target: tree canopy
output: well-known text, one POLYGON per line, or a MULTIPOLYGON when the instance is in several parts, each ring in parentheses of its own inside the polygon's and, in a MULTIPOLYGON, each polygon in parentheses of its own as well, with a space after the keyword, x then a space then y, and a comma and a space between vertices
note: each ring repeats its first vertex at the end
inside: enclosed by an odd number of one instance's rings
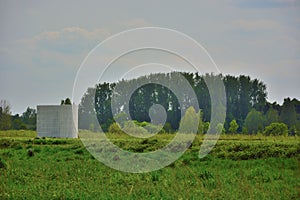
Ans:
MULTIPOLYGON (((213 80, 220 77, 224 83, 226 94, 226 120, 224 126, 226 132, 232 132, 241 133, 243 128, 250 133, 259 131, 263 131, 264 127, 276 122, 283 122, 287 124, 290 129, 293 125, 298 131, 300 128, 299 119, 300 111, 299 100, 294 100, 286 99, 283 106, 278 105, 276 102, 271 104, 267 100, 267 96, 266 85, 261 81, 257 79, 252 79, 248 76, 242 75, 237 77, 229 75, 216 75, 210 74, 200 75, 197 73, 179 73, 186 78, 192 87, 197 97, 198 105, 193 107, 201 109, 201 121, 203 130, 202 132, 206 132, 207 126, 205 123, 210 121, 211 115, 211 95, 206 84, 206 80, 213 80), (234 119, 236 123, 230 128, 230 124, 234 119)), ((169 128, 167 132, 172 132, 177 130, 180 124, 182 109, 186 109, 187 104, 180 105, 177 97, 167 86, 151 83, 151 80, 159 79, 163 78, 170 81, 177 77, 178 72, 166 73, 168 74, 161 73, 144 76, 135 79, 127 80, 122 80, 117 83, 99 83, 93 88, 89 88, 83 97, 79 106, 79 128, 87 129, 91 123, 101 125, 102 130, 107 131, 110 125, 115 122, 113 117, 113 113, 120 113, 124 112, 128 113, 132 119, 141 122, 145 121, 150 122, 149 110, 153 104, 159 104, 165 109, 167 116, 165 128, 169 128), (114 107, 115 111, 111 109, 111 103, 112 95, 116 95, 120 99, 119 104, 114 107), (137 85, 143 85, 135 90, 131 95, 128 89, 133 88, 137 85), (119 86, 116 92, 116 85, 119 86), (146 82, 150 84, 141 84, 146 82)), ((184 95, 183 102, 195 102, 194 99, 189 99, 188 95, 184 95)), ((200 110, 194 110, 197 114, 200 110)))

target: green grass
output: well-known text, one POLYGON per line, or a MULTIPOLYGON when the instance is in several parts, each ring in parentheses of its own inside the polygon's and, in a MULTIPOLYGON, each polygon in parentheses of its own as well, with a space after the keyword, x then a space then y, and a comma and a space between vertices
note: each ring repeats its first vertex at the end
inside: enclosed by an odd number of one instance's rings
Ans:
MULTIPOLYGON (((298 137, 266 137, 262 136, 222 135, 217 144, 209 155, 201 160, 197 156, 203 137, 198 135, 191 148, 185 152, 183 156, 174 163, 160 170, 148 173, 138 174, 125 173, 109 168, 93 158, 83 146, 80 139, 56 139, 52 138, 38 139, 35 132, 29 131, 0 131, 0 199, 300 199, 300 171, 299 166, 300 142, 298 137), (28 150, 33 151, 33 156, 29 156, 28 150)), ((159 148, 172 139, 173 135, 166 134, 147 139, 133 139, 125 135, 117 135, 109 134, 109 138, 117 145, 128 150, 142 152, 152 151, 159 148)))

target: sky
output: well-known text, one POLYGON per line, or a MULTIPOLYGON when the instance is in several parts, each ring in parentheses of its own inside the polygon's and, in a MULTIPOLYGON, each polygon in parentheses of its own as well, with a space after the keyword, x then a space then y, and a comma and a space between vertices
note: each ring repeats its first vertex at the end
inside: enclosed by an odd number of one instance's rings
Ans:
POLYGON ((72 1, 20 1, 0 0, 0 98, 9 101, 13 114, 24 112, 28 106, 33 108, 41 104, 59 104, 61 99, 71 97, 76 74, 81 64, 88 54, 94 47, 107 38, 122 31, 134 28, 147 27, 161 27, 176 30, 188 35, 197 41, 208 51, 223 74, 239 75, 244 74, 263 81, 267 85, 268 101, 282 103, 284 98, 288 97, 300 99, 300 1, 294 0, 256 0, 248 1, 244 0, 202 1, 72 1))

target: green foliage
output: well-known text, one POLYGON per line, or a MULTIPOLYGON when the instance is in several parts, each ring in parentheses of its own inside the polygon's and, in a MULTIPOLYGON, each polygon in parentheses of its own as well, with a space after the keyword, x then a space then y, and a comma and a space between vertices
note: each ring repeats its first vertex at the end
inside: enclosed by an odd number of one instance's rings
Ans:
POLYGON ((149 123, 145 126, 142 127, 145 129, 150 133, 156 134, 157 133, 163 133, 164 131, 162 126, 160 125, 156 125, 149 123))
POLYGON ((11 114, 10 107, 9 103, 5 100, 0 100, 0 130, 7 130, 11 129, 12 125, 11 114))
MULTIPOLYGON (((145 199, 298 199, 299 177, 299 138, 295 137, 246 135, 222 135, 211 153, 203 159, 199 161, 198 154, 203 135, 196 135, 197 139, 193 144, 192 148, 188 149, 178 160, 166 167, 153 172, 132 174, 111 169, 92 157, 87 151, 79 139, 35 139, 34 131, 0 131, 0 165, 5 162, 6 168, 0 168, 0 199, 141 199, 141 197, 145 199), (27 149, 33 149, 35 156, 27 157, 27 149), (27 147, 17 150, 9 145, 13 144, 27 147), (46 141, 46 143, 35 144, 38 141, 46 141)), ((111 134, 111 141, 123 148, 143 152, 152 151, 165 145, 174 137, 170 134, 156 134, 154 139, 150 138, 137 140, 125 135, 111 134)), ((121 162, 120 158, 112 153, 113 162, 121 162)))
MULTIPOLYGON (((95 110, 95 88, 88 88, 86 92, 82 98, 78 108, 78 126, 80 129, 84 129, 89 130, 89 127, 91 123, 95 124, 97 123, 97 119, 94 116, 96 115, 95 110)), ((105 122, 101 123, 102 124, 105 122)))
POLYGON ((199 112, 197 114, 199 117, 198 131, 196 132, 199 134, 204 134, 204 124, 202 120, 203 116, 203 113, 200 109, 199 112))
POLYGON ((271 135, 282 135, 287 136, 288 134, 288 128, 286 124, 282 123, 274 122, 275 123, 271 123, 269 126, 265 127, 265 129, 263 133, 268 136, 271 135))
POLYGON ((172 128, 170 123, 166 122, 164 126, 163 127, 164 131, 167 133, 172 133, 172 128))
POLYGON ((239 126, 236 121, 237 120, 233 120, 230 122, 229 133, 235 134, 233 133, 237 133, 238 128, 239 126))
POLYGON ((27 128, 26 124, 24 124, 22 120, 18 114, 13 116, 12 117, 12 129, 15 130, 27 130, 27 128))
POLYGON ((119 126, 124 126, 124 124, 128 119, 128 117, 126 113, 125 112, 121 112, 114 117, 115 121, 119 123, 121 125, 119 126))
MULTIPOLYGON (((133 120, 150 122, 149 109, 153 104, 159 104, 163 106, 166 111, 167 117, 166 123, 170 124, 173 130, 178 130, 181 118, 181 112, 178 100, 174 93, 168 88, 164 86, 156 84, 143 84, 145 81, 150 83, 153 80, 163 79, 170 82, 178 79, 179 75, 184 76, 194 90, 200 107, 202 112, 202 121, 210 121, 211 117, 211 100, 212 90, 210 94, 206 84, 206 80, 215 83, 215 80, 222 79, 225 85, 227 101, 227 112, 226 127, 228 127, 231 120, 235 118, 241 130, 244 121, 249 111, 253 107, 259 111, 264 111, 266 104, 266 88, 265 84, 257 79, 252 79, 248 76, 243 75, 236 77, 228 75, 223 77, 222 75, 206 74, 201 76, 196 73, 185 73, 174 72, 166 74, 161 73, 144 76, 130 80, 122 80, 117 83, 103 83, 99 84, 94 88, 89 88, 83 97, 79 106, 79 129, 88 129, 91 122, 95 124, 95 120, 92 116, 96 113, 98 120, 101 125, 105 124, 103 128, 105 132, 113 121, 111 106, 112 91, 117 92, 115 98, 118 98, 121 103, 117 106, 116 110, 128 109, 133 120), (138 85, 143 85, 135 90, 131 97, 129 102, 125 101, 131 89, 138 85), (111 123, 107 123, 109 120, 111 123)), ((183 102, 195 102, 195 100, 184 94, 187 91, 181 91, 184 97, 183 102)), ((199 123, 199 133, 205 132, 199 123)), ((191 106, 186 103, 182 107, 191 106)), ((165 132, 171 132, 170 128, 165 132)), ((121 127, 124 124, 120 123, 121 127)))
POLYGON ((278 111, 271 107, 272 108, 269 108, 265 116, 265 123, 263 123, 267 126, 270 125, 270 124, 275 122, 279 122, 279 118, 278 111))
POLYGON ((72 105, 71 100, 68 98, 66 98, 65 103, 65 105, 72 105))
POLYGON ((210 125, 210 122, 204 122, 203 125, 203 133, 207 133, 208 130, 210 125))
POLYGON ((12 118, 12 129, 17 130, 36 130, 36 126, 37 114, 35 109, 28 107, 27 107, 26 111, 22 113, 22 114, 20 117, 18 113, 10 118, 12 118))
POLYGON ((180 131, 184 133, 196 133, 198 128, 195 124, 195 122, 197 126, 199 123, 199 114, 197 114, 194 108, 194 107, 190 106, 186 111, 185 114, 182 118, 180 122, 180 126, 181 130, 180 131), (196 130, 195 128, 196 126, 196 130))
POLYGON ((243 127, 242 130, 242 134, 248 134, 248 129, 245 127, 243 127))
POLYGON ((248 114, 245 120, 245 125, 244 123, 245 128, 247 128, 248 133, 252 134, 257 133, 257 132, 262 130, 263 123, 262 125, 263 119, 262 114, 254 109, 252 109, 248 114))
POLYGON ((219 123, 218 124, 216 129, 218 134, 219 133, 225 134, 226 131, 223 124, 219 123))
POLYGON ((7 169, 8 166, 4 159, 0 157, 0 169, 7 169))
POLYGON ((298 130, 297 129, 297 128, 294 124, 289 130, 289 134, 293 136, 296 136, 294 135, 299 136, 300 135, 298 130))
POLYGON ((119 124, 115 122, 116 123, 111 124, 108 130, 109 133, 112 133, 119 134, 123 132, 119 124))
POLYGON ((36 126, 37 114, 35 109, 28 107, 27 107, 26 111, 21 115, 21 119, 22 123, 20 128, 23 129, 36 130, 36 126))
POLYGON ((149 133, 146 129, 135 124, 134 121, 128 120, 130 121, 126 121, 124 124, 124 129, 123 127, 124 132, 128 133, 137 134, 145 134, 149 133))
POLYGON ((288 125, 288 127, 293 127, 291 126, 296 125, 297 119, 297 114, 296 112, 294 103, 288 98, 286 99, 284 99, 284 101, 283 105, 281 109, 280 117, 280 121, 288 125))
POLYGON ((61 105, 72 105, 71 100, 68 98, 64 99, 66 100, 61 100, 61 105))

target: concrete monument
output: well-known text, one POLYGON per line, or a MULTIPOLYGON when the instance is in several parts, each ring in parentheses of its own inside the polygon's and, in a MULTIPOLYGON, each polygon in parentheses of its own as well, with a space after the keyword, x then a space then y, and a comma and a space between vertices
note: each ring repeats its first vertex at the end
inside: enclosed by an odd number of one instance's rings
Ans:
POLYGON ((78 138, 78 106, 74 105, 37 105, 37 133, 38 137, 46 137, 69 138, 78 138))

